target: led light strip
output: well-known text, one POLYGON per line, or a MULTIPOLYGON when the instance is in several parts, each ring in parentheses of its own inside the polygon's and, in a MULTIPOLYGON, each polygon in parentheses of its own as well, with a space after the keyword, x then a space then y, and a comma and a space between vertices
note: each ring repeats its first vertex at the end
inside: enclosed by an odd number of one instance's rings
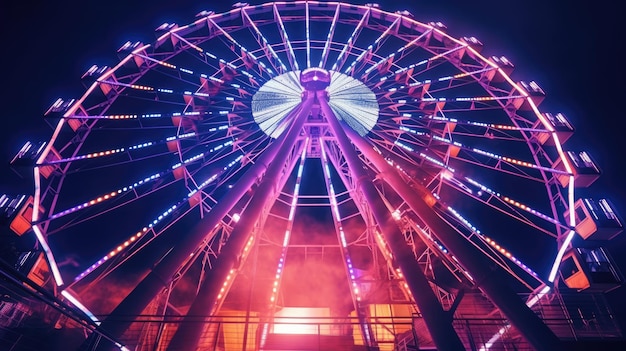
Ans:
MULTIPOLYGON (((353 264, 349 252, 346 238, 342 223, 342 219, 339 212, 337 200, 332 181, 326 153, 324 146, 324 143, 320 138, 319 143, 321 150, 322 159, 325 176, 329 194, 330 203, 334 219, 335 226, 338 231, 342 249, 342 253, 345 260, 347 271, 351 286, 351 293, 357 304, 361 302, 361 293, 357 283, 353 264)), ((370 344, 372 338, 369 334, 369 329, 364 320, 359 318, 362 322, 362 330, 364 331, 367 344, 370 344)))
POLYGON ((448 205, 447 210, 455 217, 467 228, 480 237, 484 241, 490 245, 500 253, 506 257, 512 262, 538 280, 538 274, 531 269, 523 263, 508 251, 493 240, 485 236, 472 224, 466 219, 457 211, 448 205))
MULTIPOLYGON (((368 52, 372 53, 374 46, 375 46, 395 27, 400 20, 399 16, 374 42, 374 44, 368 46, 366 50, 361 53, 349 66, 344 72, 344 73, 348 74, 351 69, 359 62, 363 59, 368 52)), ((320 66, 321 68, 321 63, 320 66)))
POLYGON ((534 209, 526 205, 512 199, 506 196, 501 195, 500 193, 495 191, 491 189, 468 177, 464 178, 471 184, 477 187, 482 191, 489 193, 489 194, 498 198, 507 203, 515 206, 540 218, 550 222, 554 224, 560 225, 561 223, 557 220, 534 209))
MULTIPOLYGON (((310 138, 306 137, 299 163, 291 204, 288 219, 287 228, 284 235, 280 257, 277 266, 269 302, 269 311, 273 312, 275 307, 278 296, 278 292, 280 283, 284 269, 289 242, 293 225, 293 220, 295 216, 303 170, 306 157, 307 145, 310 138)), ((263 323, 260 339, 260 345, 264 346, 269 328, 269 323, 263 323)))
POLYGON ((299 68, 297 60, 286 30, 283 23, 282 18, 279 13, 275 3, 272 4, 275 15, 275 17, 278 21, 279 25, 281 29, 281 33, 284 37, 283 39, 287 44, 290 53, 293 60, 295 66, 295 70, 299 70, 299 68))
MULTIPOLYGON (((210 18, 206 19, 214 26, 219 29, 220 32, 229 40, 243 51, 248 55, 254 60, 259 63, 259 65, 265 69, 270 75, 274 75, 274 72, 269 68, 268 68, 261 62, 249 51, 243 46, 239 43, 226 31, 214 21, 210 18)), ((224 60, 220 60, 221 63, 224 60)), ((225 60, 224 63, 226 63, 225 60)))
MULTIPOLYGON (((62 211, 56 213, 50 216, 48 220, 53 220, 97 204, 106 201, 124 193, 129 192, 138 187, 149 182, 158 180, 170 171, 166 171, 157 173, 118 189, 94 198, 83 203, 62 211)), ((174 170, 180 167, 193 162, 207 155, 233 143, 231 140, 227 142, 217 146, 204 153, 192 157, 185 160, 181 163, 178 163, 171 166, 171 170, 174 170)))
POLYGON ((124 147, 102 151, 98 151, 90 153, 67 158, 50 161, 43 164, 44 165, 61 163, 87 159, 92 159, 100 157, 113 155, 127 151, 136 150, 153 146, 166 142, 177 140, 181 140, 187 138, 192 137, 197 134, 193 132, 192 132, 174 136, 168 137, 164 140, 158 141, 151 141, 124 147))
MULTIPOLYGON (((152 220, 149 224, 138 231, 116 247, 84 271, 74 278, 75 282, 79 281, 95 270, 109 260, 131 246, 132 243, 136 242, 139 238, 161 222, 169 217, 173 212, 176 209, 183 203, 189 200, 192 196, 218 178, 220 173, 212 176, 207 180, 188 193, 188 195, 178 202, 167 209, 160 215, 152 220)), ((225 171, 230 168, 244 157, 241 155, 222 169, 225 171)))
MULTIPOLYGON (((511 157, 503 156, 476 148, 466 146, 458 142, 445 138, 434 135, 430 135, 432 139, 440 142, 458 147, 464 150, 469 151, 494 159, 503 161, 509 164, 535 169, 536 169, 556 174, 572 175, 567 171, 563 171, 556 169, 537 165, 531 162, 523 161, 512 158, 511 157)), ((400 146, 406 150, 414 152, 415 150, 410 146, 399 141, 395 141, 395 144, 400 146)), ((400 129, 400 130, 412 132, 410 129, 400 129)))
POLYGON ((332 66, 331 70, 335 71, 338 67, 338 65, 343 58, 347 51, 348 47, 352 45, 356 35, 358 34, 369 15, 371 8, 368 7, 358 24, 354 29, 348 40, 344 45, 336 61, 332 66))
MULTIPOLYGON (((245 9, 240 10, 246 17, 254 30, 258 36, 262 39, 263 43, 270 53, 278 62, 284 72, 288 70, 284 63, 282 61, 269 43, 268 41, 258 28, 251 18, 250 18, 245 9)), ((250 53, 246 50, 242 48, 247 54, 252 56, 251 57, 257 61, 256 57, 250 53)), ((284 34, 286 35, 286 31, 284 34)))

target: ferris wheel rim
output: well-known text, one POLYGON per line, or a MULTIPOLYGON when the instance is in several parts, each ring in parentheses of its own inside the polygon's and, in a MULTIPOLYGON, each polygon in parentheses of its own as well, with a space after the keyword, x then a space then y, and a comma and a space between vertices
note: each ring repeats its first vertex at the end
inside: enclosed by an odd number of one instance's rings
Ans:
MULTIPOLYGON (((356 5, 359 9, 374 13, 384 13, 390 15, 414 25, 421 27, 455 43, 456 46, 451 50, 460 50, 461 47, 476 58, 497 71, 508 83, 511 87, 521 95, 525 96, 524 100, 530 107, 534 113, 537 119, 545 129, 552 132, 551 136, 554 140, 558 155, 565 167, 564 174, 570 174, 565 197, 569 208, 574 208, 574 179, 567 160, 563 152, 562 147, 557 135, 551 130, 551 126, 542 114, 533 100, 523 88, 512 80, 506 72, 491 60, 483 56, 475 49, 462 40, 454 38, 450 36, 442 30, 432 25, 419 22, 407 16, 400 14, 392 14, 376 8, 368 7, 361 5, 356 5)), ((92 84, 81 98, 65 113, 64 117, 59 122, 51 139, 43 153, 37 161, 38 165, 46 163, 46 157, 50 154, 57 137, 66 126, 65 125, 70 117, 77 115, 78 109, 81 105, 103 82, 116 73, 116 71, 129 62, 137 58, 138 54, 156 46, 151 44, 143 45, 143 44, 136 47, 114 67, 105 72, 98 80, 92 84)), ((35 168, 35 184, 33 220, 33 228, 40 242, 44 247, 48 247, 48 242, 45 231, 39 226, 45 218, 40 218, 40 207, 45 207, 41 201, 42 193, 47 189, 42 189, 44 180, 40 175, 38 168, 35 168)), ((283 58, 291 56, 291 50, 299 54, 299 50, 320 50, 326 46, 315 46, 310 40, 292 41, 281 39, 281 41, 269 46, 271 48, 264 58, 269 59, 273 51, 277 56, 281 54, 283 58), (292 46, 301 43, 306 43, 306 49, 302 46, 298 47, 294 50, 292 46)), ((556 274, 556 270, 563 254, 574 234, 574 230, 565 230, 565 237, 558 237, 560 247, 555 255, 553 267, 547 280, 551 283, 553 282, 556 274)), ((191 26, 184 26, 168 30, 155 41, 162 44, 176 35, 182 39, 185 37, 185 31, 190 30, 191 26)), ((245 13, 246 17, 254 15, 255 7, 242 7, 236 8, 228 12, 230 17, 235 16, 240 13, 245 13)), ((550 217, 564 228, 571 228, 575 225, 573 214, 571 210, 565 224, 561 224, 561 219, 554 214, 550 217)), ((217 14, 212 14, 199 19, 193 23, 199 23, 205 21, 218 25, 212 18, 217 18, 217 14)), ((323 3, 312 1, 300 1, 295 3, 298 6, 318 6, 323 3)), ((331 7, 336 6, 337 13, 341 13, 345 6, 356 6, 343 3, 327 3, 331 7)), ((242 57, 236 57, 230 61, 226 61, 228 66, 228 63, 242 67, 244 63, 242 57)), ((377 56, 373 55, 377 60, 372 59, 369 63, 370 67, 374 67, 378 62, 382 62, 388 56, 377 56)), ((194 50, 194 44, 189 43, 185 48, 170 55, 173 57, 183 52, 194 50)), ((278 12, 282 6, 286 6, 282 3, 266 3, 263 7, 270 6, 278 12)), ((56 266, 54 254, 49 248, 46 253, 48 257, 48 260, 52 262, 51 266, 56 266)), ((60 273, 53 267, 57 283, 61 281, 60 287, 64 285, 60 279, 60 273)), ((196 179, 192 176, 189 176, 190 181, 196 184, 202 184, 201 179, 196 179)), ((249 52, 253 54, 263 52, 263 47, 249 52)), ((331 52, 335 53, 339 52, 340 58, 342 50, 336 49, 327 49, 331 52)), ((358 58, 358 54, 350 52, 350 58, 358 58)), ((347 47, 347 43, 333 42, 328 46, 332 47, 332 44, 343 44, 347 47)), ((77 147, 73 154, 77 155, 82 145, 77 147)), ((397 69, 403 69, 407 67, 392 66, 397 69)), ((140 81, 143 75, 136 77, 136 81, 140 81)), ((252 149, 261 153, 265 149, 252 149)), ((185 133, 177 132, 177 137, 185 133)), ((516 201, 511 199, 510 204, 514 204, 516 201)), ((361 54, 368 51, 363 50, 358 53, 361 54)), ((533 164, 538 165, 539 161, 534 161, 533 164)), ((251 27, 247 27, 251 31, 255 30, 251 27)), ((462 71, 461 74, 471 72, 462 71)), ((112 104, 116 101, 112 100, 109 102, 112 104)), ((178 144, 178 151, 182 147, 178 144)), ((445 163, 444 168, 449 166, 445 163)), ((307 59, 310 57, 307 52, 307 59)), ((72 164, 69 161, 68 167, 72 164)), ((297 58, 293 60, 297 63, 297 58)), ((488 89, 486 93, 491 93, 488 89)), ((180 152, 182 163, 182 153, 180 152)), ((188 102, 186 107, 190 106, 188 102)), ((526 142, 531 143, 528 139, 526 142)), ((154 68, 159 64, 155 64, 154 68)))

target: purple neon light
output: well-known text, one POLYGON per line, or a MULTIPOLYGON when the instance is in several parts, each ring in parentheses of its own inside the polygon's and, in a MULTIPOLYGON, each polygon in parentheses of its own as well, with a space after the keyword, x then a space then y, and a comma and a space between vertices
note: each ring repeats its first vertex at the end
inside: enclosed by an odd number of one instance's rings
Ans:
MULTIPOLYGON (((361 301, 362 297, 356 278, 354 269, 348 249, 348 246, 344 230, 343 229, 342 222, 334 189, 329 168, 324 142, 320 138, 319 143, 321 150, 322 160, 327 187, 335 225, 339 233, 340 241, 341 241, 342 253, 345 259, 345 263, 349 274, 348 274, 351 285, 351 293, 357 304, 361 301)), ((362 324, 362 330, 365 331, 365 337, 369 343, 371 341, 371 337, 368 332, 368 329, 363 319, 362 324)))
POLYGON ((465 227, 469 229, 483 239, 487 243, 489 244, 519 267, 536 278, 538 277, 538 274, 531 269, 514 256, 507 250, 502 247, 493 240, 485 236, 473 225, 466 219, 457 211, 453 207, 448 206, 447 208, 449 212, 453 214, 465 227))
POLYGON ((120 153, 128 151, 136 150, 153 146, 163 143, 165 141, 183 140, 183 139, 195 136, 197 134, 193 133, 188 133, 166 138, 165 140, 157 141, 150 141, 142 143, 120 148, 112 149, 104 151, 98 151, 86 154, 74 156, 75 157, 65 158, 45 163, 47 164, 54 164, 67 162, 71 162, 79 160, 92 159, 105 156, 109 156, 120 153))
POLYGON ((224 36, 225 37, 248 55, 271 75, 272 75, 273 77, 274 73, 270 68, 268 68, 261 62, 248 50, 242 45, 238 42, 226 31, 214 21, 210 18, 206 19, 221 32, 224 36))
MULTIPOLYGON (((50 220, 56 219, 93 205, 103 202, 119 195, 131 191, 137 187, 152 181, 154 181, 164 176, 173 170, 196 161, 209 154, 219 150, 227 146, 232 145, 233 141, 228 141, 215 147, 204 153, 193 156, 185 160, 170 167, 170 170, 154 174, 150 176, 116 190, 97 197, 65 210, 54 214, 49 217, 50 220)), ((239 156, 236 160, 230 163, 224 170, 231 167, 236 162, 240 160, 243 156, 239 156)), ((188 135, 182 135, 180 136, 188 137, 196 133, 187 133, 188 135)), ((207 185, 208 185, 208 182, 195 189, 197 190, 207 185)), ((179 140, 179 137, 171 137, 171 140, 179 140)))
POLYGON ((519 203, 519 202, 502 195, 498 192, 494 191, 491 189, 468 177, 464 178, 471 184, 477 187, 482 191, 486 192, 502 200, 503 201, 515 206, 528 212, 540 218, 555 224, 560 225, 561 223, 557 220, 534 209, 526 205, 519 203))
POLYGON ((299 66, 292 46, 290 41, 281 16, 275 4, 272 4, 274 13, 279 25, 281 30, 280 32, 284 43, 286 43, 293 61, 294 67, 297 72, 299 70, 299 66))
POLYGON ((535 132, 550 133, 550 131, 546 129, 536 128, 529 128, 519 127, 511 125, 495 124, 480 122, 465 120, 458 120, 454 118, 449 118, 441 116, 421 116, 420 119, 427 119, 443 123, 453 123, 461 125, 468 125, 487 128, 497 129, 501 130, 518 131, 526 131, 535 132))
MULTIPOLYGON (((400 73, 406 72, 410 69, 427 64, 428 63, 444 57, 451 53, 467 47, 462 45, 449 50, 445 52, 419 62, 399 69, 386 76, 388 78, 400 73)), ((399 50, 390 54, 376 63, 376 64, 368 68, 364 73, 368 74, 379 66, 395 56, 397 52, 398 53, 404 50, 410 46, 408 44, 399 50)), ((414 40, 410 43, 415 43, 418 39, 422 39, 432 31, 432 27, 427 31, 426 31, 419 36, 414 40)))
POLYGON ((344 73, 348 74, 351 69, 359 62, 365 57, 365 55, 369 53, 373 53, 374 46, 375 46, 395 27, 400 20, 400 16, 374 41, 374 44, 368 46, 366 50, 361 53, 347 68, 344 72, 344 73))
MULTIPOLYGON (((363 15, 357 26, 356 26, 348 39, 344 45, 336 61, 332 66, 331 70, 335 71, 344 58, 348 49, 352 47, 354 40, 361 30, 370 12, 371 8, 368 7, 366 11, 363 15)), ((310 68, 310 61, 309 66, 310 68)))
MULTIPOLYGON (((252 27, 257 34, 261 39, 263 43, 263 47, 277 60, 283 71, 283 72, 287 71, 287 68, 280 58, 276 53, 269 42, 258 28, 252 19, 250 18, 245 9, 242 9, 242 13, 245 15, 249 22, 248 22, 252 27)), ((235 44, 239 46, 249 55, 252 55, 248 51, 235 42, 235 44)), ((286 36, 286 32, 282 34, 286 36)), ((254 56, 252 57, 257 59, 254 56)))

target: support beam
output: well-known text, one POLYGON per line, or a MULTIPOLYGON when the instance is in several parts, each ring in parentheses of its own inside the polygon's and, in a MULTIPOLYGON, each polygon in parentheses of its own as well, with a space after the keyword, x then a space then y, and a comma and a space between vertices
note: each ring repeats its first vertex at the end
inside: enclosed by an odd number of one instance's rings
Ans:
POLYGON ((205 327, 206 323, 198 323, 198 320, 206 320, 202 317, 211 314, 218 299, 222 285, 231 270, 237 268, 244 247, 262 214, 263 210, 270 200, 275 198, 275 193, 281 190, 278 186, 278 181, 293 147, 311 110, 314 100, 314 95, 309 93, 306 97, 296 115, 279 151, 272 160, 261 182, 228 239, 211 270, 207 274, 188 313, 180 324, 167 349, 168 351, 181 350, 196 350, 205 327))
MULTIPOLYGON (((341 251, 344 262, 344 267, 346 270, 346 277, 352 285, 350 289, 352 298, 353 306, 356 312, 363 338, 364 344, 369 348, 373 348, 377 347, 377 342, 371 325, 367 319, 366 308, 361 302, 359 292, 357 292, 355 283, 350 255, 343 228, 335 192, 328 166, 327 155, 324 147, 324 143, 320 142, 322 153, 322 165, 327 193, 330 199, 331 209, 333 213, 333 220, 338 241, 341 246, 341 251)), ((350 189, 349 184, 344 183, 347 189, 350 189)), ((346 178, 341 177, 342 181, 346 178)))
MULTIPOLYGON (((433 207, 437 201, 429 191, 423 186, 414 182, 410 185, 405 182, 394 168, 363 138, 346 125, 346 132, 352 141, 366 158, 373 163, 382 179, 390 185, 429 228, 435 232, 438 238, 443 244, 458 260, 474 279, 476 285, 498 308, 535 349, 539 351, 562 350, 563 346, 558 338, 506 283, 505 273, 499 267, 491 262, 474 246, 470 245, 441 218, 435 213, 433 207)), ((393 156, 387 155, 394 161, 393 156)))
MULTIPOLYGON (((252 187, 259 177, 260 178, 282 148, 288 136, 294 133, 299 134, 299 130, 292 133, 284 133, 267 148, 259 158, 234 185, 224 197, 219 200, 206 216, 202 219, 187 233, 181 233, 180 240, 168 253, 112 312, 103 322, 99 328, 109 333, 115 338, 119 338, 146 307, 163 288, 167 287, 173 276, 189 256, 203 241, 228 213, 232 208, 252 187)), ((285 120, 291 120, 299 116, 300 108, 295 108, 294 112, 285 120)), ((99 346, 99 350, 115 349, 112 345, 104 343, 99 346)))
POLYGON ((438 350, 463 350, 464 346, 453 328, 451 316, 442 308, 427 279, 421 270, 412 252, 408 246, 398 225, 385 205, 364 168, 353 145, 327 102, 326 91, 317 91, 318 98, 322 112, 326 117, 357 184, 358 189, 362 192, 383 235, 403 273, 417 305, 425 321, 429 331, 438 350))

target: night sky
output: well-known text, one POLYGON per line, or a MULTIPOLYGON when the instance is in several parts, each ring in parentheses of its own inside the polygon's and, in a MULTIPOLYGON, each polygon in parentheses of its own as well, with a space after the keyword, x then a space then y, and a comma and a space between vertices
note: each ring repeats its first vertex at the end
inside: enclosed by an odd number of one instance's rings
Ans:
MULTIPOLYGON (((475 1, 405 1, 379 1, 384 10, 392 11, 408 9, 421 22, 440 21, 447 25, 449 33, 456 37, 475 36, 485 44, 483 55, 505 55, 516 67, 512 77, 516 80, 537 80, 548 96, 539 109, 548 112, 563 112, 575 126, 576 134, 566 143, 567 148, 588 150, 600 166, 603 176, 586 192, 595 197, 608 197, 616 206, 619 213, 626 215, 626 190, 622 183, 626 145, 624 114, 622 104, 626 104, 624 57, 620 52, 625 49, 626 26, 621 5, 616 2, 601 0, 590 2, 574 1, 556 5, 557 1, 536 0, 514 1, 479 0, 475 1)), ((3 64, 1 104, 2 122, 0 145, 0 193, 18 194, 32 192, 32 181, 18 178, 8 167, 8 162, 26 140, 48 140, 52 130, 43 119, 43 113, 57 97, 78 98, 84 90, 79 77, 93 64, 113 66, 117 61, 116 51, 126 40, 152 42, 155 38, 153 30, 164 22, 187 24, 202 10, 224 11, 229 9, 228 1, 208 2, 183 0, 175 1, 154 0, 150 1, 131 0, 119 1, 68 0, 59 2, 48 1, 28 2, 4 1, 0 7, 3 64)), ((626 232, 611 243, 610 251, 626 273, 626 232)), ((609 294, 612 299, 625 294, 623 288, 609 294)))

